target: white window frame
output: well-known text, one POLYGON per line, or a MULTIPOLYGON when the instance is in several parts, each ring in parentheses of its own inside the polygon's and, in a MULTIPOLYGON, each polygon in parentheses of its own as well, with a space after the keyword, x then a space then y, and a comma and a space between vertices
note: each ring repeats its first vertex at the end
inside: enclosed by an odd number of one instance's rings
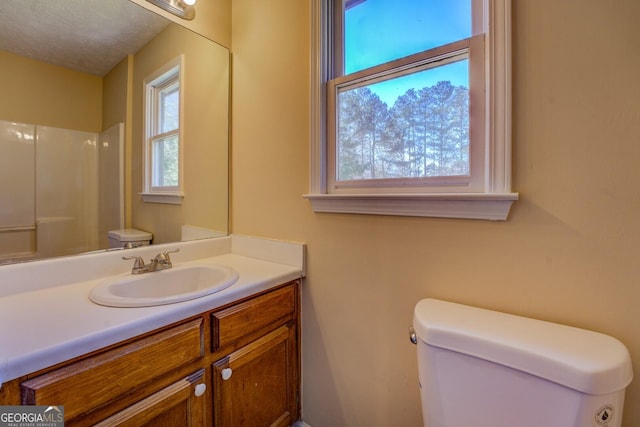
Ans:
POLYGON ((184 197, 183 161, 184 135, 184 56, 180 55, 166 64, 144 79, 143 84, 144 93, 143 97, 144 103, 144 134, 143 161, 144 165, 143 178, 143 191, 141 195, 144 202, 175 204, 181 204, 184 197), (178 133, 178 186, 153 186, 153 141, 159 137, 169 136, 178 133), (164 134, 157 134, 158 106, 159 93, 168 85, 172 85, 176 80, 179 87, 179 122, 178 129, 164 134))
POLYGON ((482 0, 485 34, 483 38, 484 50, 484 141, 481 158, 481 184, 473 188, 462 186, 426 186, 419 191, 401 191, 383 186, 364 189, 357 187, 344 191, 334 191, 331 175, 336 168, 330 163, 334 161, 327 144, 327 135, 330 130, 333 111, 331 96, 334 90, 328 90, 330 73, 329 42, 331 36, 328 29, 329 20, 327 2, 333 0, 311 0, 311 59, 310 181, 309 193, 305 195, 315 212, 327 212, 455 218, 505 220, 518 194, 511 191, 511 0, 482 0))

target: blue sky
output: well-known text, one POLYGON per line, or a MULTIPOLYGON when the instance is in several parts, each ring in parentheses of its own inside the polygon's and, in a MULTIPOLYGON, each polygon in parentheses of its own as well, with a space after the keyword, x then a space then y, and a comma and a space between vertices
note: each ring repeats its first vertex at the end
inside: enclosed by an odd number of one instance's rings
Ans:
MULTIPOLYGON (((350 73, 467 37, 471 36, 471 0, 367 0, 345 12, 345 75, 350 73)), ((464 61, 403 78, 370 86, 390 107, 396 98, 412 87, 419 88, 432 85, 441 80, 449 80, 455 85, 468 85, 467 63, 464 61)))

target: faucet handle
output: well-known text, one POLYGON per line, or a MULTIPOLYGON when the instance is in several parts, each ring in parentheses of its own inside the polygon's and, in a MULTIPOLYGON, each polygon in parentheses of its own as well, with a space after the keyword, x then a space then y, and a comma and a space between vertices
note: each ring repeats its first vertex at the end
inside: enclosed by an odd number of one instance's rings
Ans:
POLYGON ((176 249, 168 251, 163 252, 162 255, 167 262, 170 262, 170 254, 172 253, 176 253, 180 251, 180 248, 176 248, 176 249))
POLYGON ((132 273, 135 274, 144 270, 147 268, 143 259, 141 256, 123 256, 122 259, 125 260, 134 260, 134 264, 133 266, 132 273))
POLYGON ((161 269, 170 268, 172 267, 172 263, 170 258, 170 254, 178 252, 181 250, 178 248, 173 250, 160 253, 156 255, 152 261, 153 266, 152 271, 160 268, 156 267, 159 265, 163 267, 161 269))
POLYGON ((172 253, 176 253, 180 251, 180 248, 177 248, 169 251, 165 251, 164 254, 166 256, 167 256, 172 253))

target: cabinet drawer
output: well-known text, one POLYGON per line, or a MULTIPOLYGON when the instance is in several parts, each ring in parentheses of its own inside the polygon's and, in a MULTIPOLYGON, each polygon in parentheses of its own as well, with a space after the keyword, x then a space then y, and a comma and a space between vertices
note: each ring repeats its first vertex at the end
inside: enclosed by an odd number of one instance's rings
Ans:
POLYGON ((212 341, 213 351, 269 326, 272 325, 274 329, 281 324, 293 319, 296 307, 295 285, 290 285, 225 309, 215 312, 211 315, 212 319, 212 341))
POLYGON ((160 374, 168 372, 204 357, 203 332, 203 319, 195 319, 144 338, 96 355, 59 369, 42 375, 22 383, 22 403, 38 405, 65 405, 65 418, 70 419, 99 407, 152 380, 160 374))

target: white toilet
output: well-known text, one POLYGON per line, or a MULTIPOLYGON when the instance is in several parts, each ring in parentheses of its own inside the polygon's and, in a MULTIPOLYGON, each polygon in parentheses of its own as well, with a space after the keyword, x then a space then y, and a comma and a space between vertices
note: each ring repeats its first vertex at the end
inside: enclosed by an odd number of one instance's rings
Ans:
POLYGON ((629 352, 621 342, 607 335, 576 328, 433 299, 423 299, 415 306, 413 324, 416 336, 411 339, 417 343, 418 364, 424 425, 430 427, 616 427, 621 426, 625 389, 633 377, 629 352))
POLYGON ((152 234, 141 230, 130 228, 114 230, 108 232, 109 244, 110 248, 132 248, 149 245, 152 239, 152 234))

